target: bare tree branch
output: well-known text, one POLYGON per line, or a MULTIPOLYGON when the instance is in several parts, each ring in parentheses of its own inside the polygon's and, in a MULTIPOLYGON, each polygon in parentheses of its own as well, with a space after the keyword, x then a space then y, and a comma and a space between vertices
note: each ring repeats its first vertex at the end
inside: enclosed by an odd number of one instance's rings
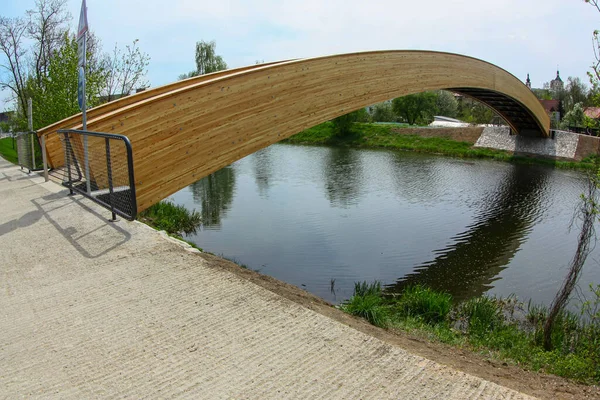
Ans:
POLYGON ((5 66, 9 73, 7 78, 2 80, 3 86, 13 91, 23 111, 26 107, 25 84, 27 76, 27 72, 25 64, 25 58, 26 52, 23 43, 27 29, 27 25, 23 19, 19 18, 12 18, 0 17, 0 51, 6 59, 7 65, 5 66))
POLYGON ((121 96, 130 94, 133 89, 142 87, 146 88, 149 84, 145 77, 150 58, 148 54, 141 51, 138 46, 138 41, 136 38, 131 45, 126 45, 124 50, 119 49, 116 43, 111 55, 106 55, 105 66, 107 76, 105 88, 104 92, 107 98, 107 101, 111 101, 121 96))
POLYGON ((36 0, 34 9, 26 11, 29 18, 28 31, 29 37, 34 40, 33 57, 33 72, 39 86, 43 77, 47 75, 49 62, 52 55, 61 45, 63 36, 68 30, 67 25, 71 20, 71 16, 66 10, 67 0, 36 0))

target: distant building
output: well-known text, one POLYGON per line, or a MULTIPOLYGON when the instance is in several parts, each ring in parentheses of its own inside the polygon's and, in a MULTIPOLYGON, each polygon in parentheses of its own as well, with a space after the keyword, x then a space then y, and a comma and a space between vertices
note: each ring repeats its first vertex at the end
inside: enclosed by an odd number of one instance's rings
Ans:
POLYGON ((600 119, 600 107, 586 107, 584 110, 584 114, 591 119, 599 121, 600 119))
POLYGON ((448 117, 442 116, 434 116, 434 121, 428 126, 439 127, 465 127, 470 126, 470 124, 466 122, 456 119, 448 117))
POLYGON ((0 122, 8 122, 10 119, 13 113, 12 111, 8 111, 6 112, 0 112, 0 122))
POLYGON ((550 89, 555 93, 556 93, 564 89, 564 84, 561 78, 560 77, 558 69, 557 71, 556 78, 551 81, 550 84, 550 89))
POLYGON ((528 73, 527 76, 526 85, 538 98, 551 120, 551 126, 557 127, 561 118, 562 103, 557 98, 559 93, 564 90, 564 83, 560 77, 560 73, 558 69, 555 78, 546 86, 542 89, 538 88, 532 88, 531 85, 530 75, 528 73))
POLYGON ((539 100, 542 105, 549 116, 550 116, 551 120, 557 123, 560 121, 560 101, 558 100, 539 100))

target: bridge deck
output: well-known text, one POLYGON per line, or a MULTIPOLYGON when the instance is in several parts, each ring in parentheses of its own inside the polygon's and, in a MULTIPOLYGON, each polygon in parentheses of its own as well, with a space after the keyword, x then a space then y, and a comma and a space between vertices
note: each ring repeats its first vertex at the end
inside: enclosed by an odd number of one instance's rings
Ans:
POLYGON ((141 223, 122 221, 113 224, 106 221, 107 213, 90 202, 67 196, 59 185, 29 178, 0 158, 0 271, 2 277, 0 295, 0 397, 90 398, 95 397, 162 398, 365 398, 506 398, 519 399, 527 396, 411 354, 303 307, 224 270, 211 267, 199 255, 190 253, 141 223))

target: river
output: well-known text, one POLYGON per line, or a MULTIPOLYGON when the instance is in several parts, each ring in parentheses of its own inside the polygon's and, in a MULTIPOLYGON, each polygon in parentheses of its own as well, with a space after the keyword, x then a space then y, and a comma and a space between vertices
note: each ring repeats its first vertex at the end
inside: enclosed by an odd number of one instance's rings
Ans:
MULTIPOLYGON (((585 188, 585 173, 542 166, 521 165, 485 160, 465 160, 406 152, 276 144, 243 159, 169 197, 176 203, 202 212, 203 225, 197 234, 186 237, 205 250, 232 259, 262 273, 303 288, 333 303, 338 303, 352 296, 354 282, 379 280, 390 289, 400 290, 404 285, 420 283, 449 292, 458 300, 481 295, 517 295, 521 300, 549 304, 560 285, 577 244, 578 224, 569 229, 576 204, 585 188)), ((579 285, 584 294, 590 282, 600 283, 600 249, 594 249, 587 262, 579 285)))

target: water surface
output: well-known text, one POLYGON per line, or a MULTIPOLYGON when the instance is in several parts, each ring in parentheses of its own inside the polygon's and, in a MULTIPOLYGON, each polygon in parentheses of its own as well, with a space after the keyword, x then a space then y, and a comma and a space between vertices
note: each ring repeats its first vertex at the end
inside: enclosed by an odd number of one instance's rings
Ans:
MULTIPOLYGON (((542 166, 519 165, 485 160, 465 160, 395 151, 302 146, 277 144, 245 158, 171 196, 176 203, 201 211, 204 225, 198 233, 187 238, 205 250, 231 258, 263 273, 298 286, 336 303, 351 297, 354 282, 378 280, 392 288, 400 289, 407 284, 423 283, 450 292, 455 298, 464 299, 483 294, 517 295, 522 299, 548 304, 557 290, 576 247, 578 224, 569 230, 575 205, 585 188, 585 175, 581 172, 557 170, 542 166)), ((600 282, 599 252, 595 249, 587 262, 580 286, 586 289, 589 282, 600 282)))

